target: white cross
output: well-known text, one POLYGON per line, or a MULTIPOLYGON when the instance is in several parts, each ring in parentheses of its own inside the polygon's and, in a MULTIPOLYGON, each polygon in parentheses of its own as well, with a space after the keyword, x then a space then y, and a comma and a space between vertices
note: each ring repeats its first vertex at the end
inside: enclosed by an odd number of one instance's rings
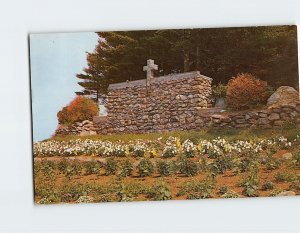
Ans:
POLYGON ((148 59, 147 62, 147 66, 145 66, 143 67, 143 71, 146 71, 147 73, 147 87, 150 83, 150 80, 154 77, 153 75, 153 71, 156 70, 158 70, 158 65, 154 64, 154 60, 150 59, 148 59))

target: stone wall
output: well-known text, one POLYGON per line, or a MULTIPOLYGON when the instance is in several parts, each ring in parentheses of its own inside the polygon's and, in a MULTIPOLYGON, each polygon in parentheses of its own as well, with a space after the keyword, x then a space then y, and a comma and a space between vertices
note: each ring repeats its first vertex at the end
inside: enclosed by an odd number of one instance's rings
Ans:
POLYGON ((97 126, 95 125, 93 121, 85 120, 84 121, 75 123, 70 126, 63 126, 61 125, 56 129, 55 134, 56 136, 63 135, 79 135, 83 136, 90 135, 95 135, 97 134, 96 129, 97 131, 97 126))
POLYGON ((225 113, 221 114, 215 114, 211 116, 211 122, 212 122, 211 126, 217 128, 261 128, 265 129, 274 128, 279 128, 286 124, 291 124, 300 123, 300 103, 293 104, 287 104, 279 105, 275 107, 271 107, 263 110, 250 110, 242 112, 225 113))
POLYGON ((97 133, 101 134, 114 133, 135 133, 154 132, 178 130, 188 130, 195 129, 201 124, 202 120, 197 117, 201 109, 211 108, 211 83, 212 79, 202 75, 198 71, 186 73, 164 76, 151 79, 150 85, 146 85, 146 79, 109 85, 109 90, 107 108, 108 116, 103 120, 95 119, 95 122, 99 121, 97 133))

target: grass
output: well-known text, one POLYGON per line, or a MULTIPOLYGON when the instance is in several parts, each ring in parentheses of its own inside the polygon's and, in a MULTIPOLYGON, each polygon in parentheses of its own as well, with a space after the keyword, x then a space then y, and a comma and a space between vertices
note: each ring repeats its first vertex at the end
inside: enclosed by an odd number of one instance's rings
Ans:
POLYGON ((178 137, 183 141, 189 139, 196 143, 200 140, 204 140, 205 139, 209 140, 218 137, 224 138, 229 141, 240 140, 249 140, 259 138, 273 137, 277 135, 287 137, 288 139, 293 138, 299 133, 300 127, 299 125, 294 125, 294 127, 287 130, 286 128, 278 129, 220 129, 212 129, 197 131, 177 131, 158 133, 132 134, 101 135, 81 136, 75 135, 59 136, 55 136, 44 141, 53 140, 63 141, 81 139, 83 140, 86 139, 109 141, 114 142, 119 140, 125 142, 134 141, 138 139, 145 140, 155 140, 158 138, 162 137, 164 140, 171 136, 178 137))

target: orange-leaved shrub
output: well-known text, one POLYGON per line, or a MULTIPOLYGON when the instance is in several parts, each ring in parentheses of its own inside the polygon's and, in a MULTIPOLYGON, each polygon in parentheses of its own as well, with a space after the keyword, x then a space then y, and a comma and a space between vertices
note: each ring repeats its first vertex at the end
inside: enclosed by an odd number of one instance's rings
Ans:
POLYGON ((247 109, 256 107, 260 105, 266 104, 267 99, 269 95, 268 90, 267 82, 263 81, 248 73, 242 73, 233 78, 228 82, 227 89, 226 93, 227 97, 226 99, 228 108, 232 109, 237 110, 247 109))
POLYGON ((97 103, 90 99, 86 98, 82 96, 77 96, 66 106, 60 111, 59 111, 57 115, 59 123, 68 125, 71 124, 85 120, 92 120, 94 116, 98 114, 98 107, 97 103))

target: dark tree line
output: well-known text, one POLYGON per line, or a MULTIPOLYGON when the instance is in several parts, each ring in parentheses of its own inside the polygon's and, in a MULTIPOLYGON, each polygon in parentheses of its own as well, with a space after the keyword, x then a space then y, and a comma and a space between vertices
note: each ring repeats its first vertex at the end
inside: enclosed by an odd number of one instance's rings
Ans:
POLYGON ((107 32, 98 32, 99 40, 94 52, 87 54, 88 65, 81 74, 76 74, 80 80, 79 84, 83 87, 85 93, 93 93, 97 99, 101 94, 107 93, 107 88, 110 83, 114 83, 146 78, 142 68, 148 59, 154 59, 159 68, 156 75, 163 75, 198 70, 203 74, 214 79, 214 84, 221 83, 227 83, 230 78, 240 73, 250 73, 263 80, 267 81, 269 85, 275 88, 281 85, 287 85, 298 88, 297 32, 295 26, 274 26, 272 27, 257 27, 201 29, 162 30, 107 32))

